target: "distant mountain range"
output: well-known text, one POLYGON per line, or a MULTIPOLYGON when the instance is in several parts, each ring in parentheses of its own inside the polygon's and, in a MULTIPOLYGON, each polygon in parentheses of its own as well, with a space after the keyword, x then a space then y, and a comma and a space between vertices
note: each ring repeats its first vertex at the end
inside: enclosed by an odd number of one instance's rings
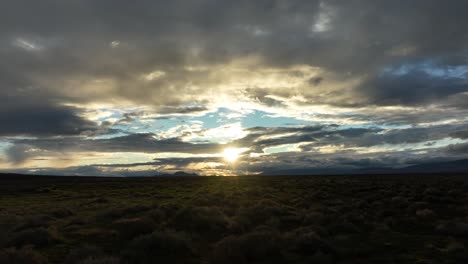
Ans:
POLYGON ((403 172, 425 172, 429 173, 450 172, 468 172, 468 159, 464 159, 462 160, 458 160, 446 162, 439 162, 427 163, 415 165, 400 169, 403 172))
MULTIPOLYGON (((199 176, 198 174, 194 173, 188 173, 183 171, 179 171, 172 174, 168 173, 149 176, 139 176, 142 177, 170 177, 174 176, 181 177, 192 177, 199 176)), ((27 176, 31 176, 34 174, 24 174, 14 173, 0 172, 0 177, 18 177, 27 176)), ((62 176, 73 177, 82 177, 84 176, 68 175, 62 175, 62 176)), ((36 176, 55 176, 62 177, 58 175, 45 175, 39 174, 36 176)), ((100 176, 103 177, 111 177, 109 176, 100 176)), ((97 177, 101 177, 99 176, 94 176, 97 177)), ((94 175, 90 175, 88 176, 92 176, 94 175)), ((117 176, 120 177, 122 176, 117 176)), ((132 176, 135 177, 137 176, 132 176)))
POLYGON ((188 173, 183 171, 179 171, 177 172, 176 172, 172 174, 167 174, 169 173, 158 175, 154 175, 157 176, 162 177, 167 176, 171 176, 186 177, 199 176, 198 174, 194 173, 188 173))
POLYGON ((413 165, 401 168, 383 167, 374 167, 354 169, 338 168, 313 168, 315 167, 306 168, 270 171, 265 171, 262 175, 335 175, 348 174, 352 175, 363 174, 389 174, 422 173, 468 173, 468 159, 462 159, 464 160, 459 160, 443 162, 435 162, 413 165))

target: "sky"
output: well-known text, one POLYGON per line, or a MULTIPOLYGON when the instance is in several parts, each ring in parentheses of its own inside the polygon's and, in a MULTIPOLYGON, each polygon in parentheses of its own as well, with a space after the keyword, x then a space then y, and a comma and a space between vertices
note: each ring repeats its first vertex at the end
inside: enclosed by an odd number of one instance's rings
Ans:
POLYGON ((38 174, 142 176, 184 171, 207 175, 267 174, 282 170, 349 170, 382 167, 398 168, 417 164, 468 158, 468 1, 405 0, 287 0, 225 1, 213 0, 173 1, 75 0, 4 0, 0 13, 0 171, 38 174))

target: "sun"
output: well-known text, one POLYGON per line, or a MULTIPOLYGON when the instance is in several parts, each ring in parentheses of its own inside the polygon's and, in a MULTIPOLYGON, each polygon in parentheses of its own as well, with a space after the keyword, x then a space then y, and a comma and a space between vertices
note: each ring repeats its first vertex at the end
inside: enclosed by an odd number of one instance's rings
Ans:
POLYGON ((239 158, 239 154, 242 152, 238 149, 230 148, 226 148, 228 149, 225 149, 223 155, 225 160, 227 160, 229 162, 234 162, 239 158))

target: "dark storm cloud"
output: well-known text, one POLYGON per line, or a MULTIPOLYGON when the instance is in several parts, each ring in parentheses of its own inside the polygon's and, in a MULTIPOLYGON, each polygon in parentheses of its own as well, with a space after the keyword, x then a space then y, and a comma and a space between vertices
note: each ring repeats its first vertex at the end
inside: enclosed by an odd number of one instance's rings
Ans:
POLYGON ((317 142, 313 145, 339 144, 342 140, 348 142, 357 137, 361 137, 367 133, 375 133, 381 130, 376 129, 354 128, 341 130, 321 131, 313 131, 309 128, 305 128, 304 130, 298 129, 285 129, 285 131, 292 131, 296 130, 296 134, 292 135, 281 136, 273 138, 263 139, 258 139, 252 144, 259 150, 263 150, 264 148, 277 146, 279 145, 292 144, 306 142, 317 142))
POLYGON ((290 127, 277 127, 273 128, 255 127, 247 130, 251 132, 244 138, 234 141, 233 145, 246 147, 250 147, 252 152, 262 152, 265 148, 288 144, 313 142, 299 147, 304 151, 310 151, 317 147, 329 145, 337 146, 356 147, 369 147, 387 144, 391 145, 417 143, 438 140, 451 137, 462 136, 459 130, 467 127, 463 125, 444 125, 425 127, 417 127, 401 129, 385 129, 376 127, 366 128, 343 128, 333 125, 328 126, 290 127))
POLYGON ((154 139, 155 134, 148 133, 146 134, 136 134, 108 139, 100 139, 87 142, 97 147, 88 146, 94 151, 111 152, 144 152, 148 153, 161 152, 171 152, 194 153, 210 153, 214 151, 216 152, 219 148, 218 144, 193 144, 185 142, 177 138, 165 139, 154 139))
POLYGON ((314 77, 310 79, 309 82, 311 84, 315 86, 319 85, 323 80, 323 77, 314 77))
POLYGON ((134 134, 106 139, 86 139, 81 137, 65 138, 20 139, 14 140, 11 142, 15 144, 30 146, 32 148, 40 149, 45 151, 64 152, 132 152, 155 153, 166 152, 195 153, 220 153, 221 145, 213 143, 195 144, 184 142, 178 138, 160 139, 155 138, 156 135, 151 133, 143 133, 141 134, 134 134))
POLYGON ((450 145, 446 148, 446 152, 450 153, 451 154, 468 154, 468 142, 464 142, 466 143, 454 144, 450 145))
POLYGON ((40 102, 19 100, 14 97, 3 97, 7 101, 0 103, 0 136, 16 136, 20 135, 25 136, 49 136, 62 135, 66 136, 95 133, 105 128, 101 127, 96 123, 85 119, 79 116, 79 109, 71 107, 52 105, 54 104, 44 104, 40 102))
POLYGON ((277 95, 289 97, 290 95, 290 91, 276 91, 272 92, 267 89, 255 88, 248 88, 244 90, 244 91, 247 96, 253 100, 265 105, 273 107, 285 107, 285 105, 280 101, 273 98, 269 97, 268 96, 273 94, 279 96, 277 95))
POLYGON ((243 138, 233 141, 233 145, 241 147, 249 147, 254 152, 262 152, 265 147, 275 146, 282 144, 296 143, 307 138, 310 140, 308 141, 314 140, 311 135, 315 132, 320 131, 326 128, 326 126, 310 126, 306 127, 297 127, 299 128, 291 127, 254 127, 247 130, 250 133, 243 138), (289 133, 294 133, 295 135, 291 136, 287 134, 291 134, 289 133), (276 138, 268 138, 272 136, 276 138), (282 135, 286 134, 285 136, 282 135))
MULTIPOLYGON (((104 169, 91 165, 87 166, 82 166, 62 168, 36 168, 32 169, 28 168, 21 168, 12 170, 4 171, 0 172, 11 173, 27 174, 36 175, 61 176, 93 176, 91 177, 98 176, 125 176, 124 175, 132 176, 131 172, 125 171, 122 173, 117 173, 117 172, 102 170, 104 169)), ((150 176, 155 174, 153 170, 151 175, 148 171, 147 173, 142 172, 139 174, 134 176, 150 176)))
POLYGON ((407 128, 403 129, 393 129, 366 131, 359 136, 351 137, 346 137, 346 136, 338 138, 336 137, 327 140, 324 142, 339 145, 363 147, 368 147, 386 144, 404 144, 426 142, 426 141, 437 140, 450 137, 449 131, 453 131, 459 128, 461 126, 447 125, 439 125, 441 126, 407 128))
POLYGON ((201 105, 199 106, 193 106, 173 107, 166 107, 162 109, 159 110, 158 113, 163 114, 191 114, 200 113, 210 110, 206 107, 201 105))
POLYGON ((448 131, 456 130, 460 126, 438 126, 426 128, 393 129, 371 128, 348 128, 344 129, 337 126, 330 126, 298 127, 281 127, 271 128, 255 127, 247 130, 251 133, 245 137, 234 142, 240 146, 246 146, 253 145, 257 150, 267 147, 271 147, 286 144, 291 144, 305 142, 314 142, 309 146, 338 145, 367 147, 385 144, 396 144, 424 142, 428 140, 434 140, 449 137, 448 131))
POLYGON ((468 130, 459 130, 461 131, 457 131, 450 133, 450 136, 454 138, 467 139, 468 139, 468 130))
POLYGON ((365 84, 363 92, 372 98, 371 103, 382 105, 397 105, 401 104, 408 105, 412 105, 436 101, 441 98, 445 98, 451 95, 468 91, 468 79, 462 78, 434 77, 427 73, 420 71, 413 71, 400 75, 386 74, 379 76, 365 84))
MULTIPOLYGON (((452 79, 445 82, 415 73, 401 78, 378 78, 385 66, 403 64, 412 60, 436 59, 439 67, 467 65, 468 32, 463 28, 468 22, 466 15, 468 5, 466 1, 374 1, 217 1, 213 0, 193 1, 139 1, 133 4, 126 1, 101 1, 81 0, 69 2, 20 0, 3 3, 0 13, 0 51, 2 57, 0 71, 13 86, 4 88, 14 92, 28 85, 40 85, 38 97, 46 91, 65 101, 90 101, 123 98, 141 102, 176 106, 198 100, 193 96, 179 96, 190 94, 204 94, 207 90, 186 85, 189 83, 203 85, 209 72, 194 73, 183 70, 186 65, 218 65, 246 55, 259 55, 264 66, 282 66, 303 64, 321 68, 344 81, 352 77, 367 79, 362 86, 355 87, 352 100, 340 98, 330 93, 334 98, 329 98, 326 103, 340 105, 385 104, 416 104, 434 101, 455 93, 466 91, 466 85, 452 79), (74 95, 59 90, 63 80, 89 80, 107 78, 118 81, 111 93, 74 95), (156 67, 168 73, 163 78, 143 84, 136 76, 153 71, 156 67)), ((314 93, 305 95, 309 103, 317 103, 314 93)), ((322 83, 321 78, 311 80, 313 86, 322 83)), ((273 99, 262 96, 268 105, 274 104, 273 99)))
POLYGON ((161 158, 155 159, 151 162, 130 163, 124 164, 97 164, 93 165, 99 167, 120 168, 127 168, 143 166, 152 166, 169 165, 173 165, 178 168, 182 168, 194 163, 218 162, 224 160, 220 157, 189 157, 185 158, 161 158))

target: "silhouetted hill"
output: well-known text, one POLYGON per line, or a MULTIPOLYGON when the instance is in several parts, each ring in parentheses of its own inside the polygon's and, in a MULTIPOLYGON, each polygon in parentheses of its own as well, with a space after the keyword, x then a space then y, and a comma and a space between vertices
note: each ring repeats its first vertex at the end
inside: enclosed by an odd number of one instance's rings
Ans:
POLYGON ((464 160, 459 160, 444 162, 435 162, 418 164, 402 168, 380 167, 373 167, 356 169, 336 168, 312 168, 314 167, 297 169, 277 170, 268 170, 263 173, 263 175, 346 175, 369 174, 393 174, 416 173, 468 173, 468 159, 462 159, 464 160))
POLYGON ((404 168, 397 170, 400 172, 406 173, 408 172, 429 173, 433 173, 456 172, 468 172, 468 159, 461 159, 463 160, 458 160, 446 162, 437 162, 414 165, 404 168))
POLYGON ((176 172, 172 174, 168 174, 156 175, 159 176, 173 176, 184 177, 188 177, 199 176, 198 174, 192 173, 188 173, 183 171, 180 171, 176 172))

